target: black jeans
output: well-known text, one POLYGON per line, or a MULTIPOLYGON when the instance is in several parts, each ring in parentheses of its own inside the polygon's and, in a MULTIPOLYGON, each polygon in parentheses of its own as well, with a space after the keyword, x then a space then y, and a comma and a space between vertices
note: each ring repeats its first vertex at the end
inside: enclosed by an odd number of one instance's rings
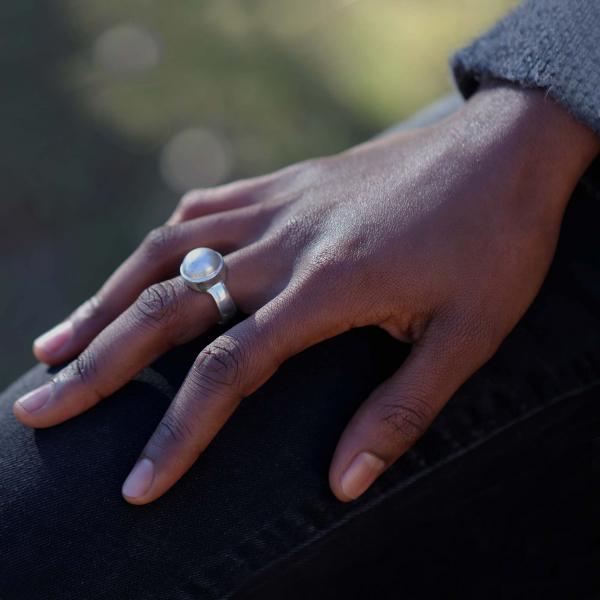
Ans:
POLYGON ((599 178, 593 167, 581 182, 568 209, 555 261, 539 297, 493 359, 460 389, 425 436, 358 501, 342 505, 327 487, 328 464, 343 426, 372 388, 397 368, 409 349, 373 327, 355 330, 306 351, 286 363, 273 378, 243 404, 205 453, 173 489, 149 506, 129 506, 120 496, 121 484, 176 391, 198 351, 216 331, 163 357, 118 393, 82 415, 56 427, 33 431, 16 422, 10 406, 19 395, 47 380, 52 374, 40 364, 5 391, 0 400, 0 599, 43 600, 273 598, 488 598, 600 598, 600 258, 598 239, 600 209, 599 178))

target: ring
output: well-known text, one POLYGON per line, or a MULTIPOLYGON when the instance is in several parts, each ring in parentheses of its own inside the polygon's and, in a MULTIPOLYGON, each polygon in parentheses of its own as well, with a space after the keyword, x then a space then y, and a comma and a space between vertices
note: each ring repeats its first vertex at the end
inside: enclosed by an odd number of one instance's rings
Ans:
POLYGON ((221 317, 218 323, 223 324, 235 317, 237 308, 225 284, 226 275, 227 271, 223 256, 218 252, 209 248, 196 248, 188 253, 184 258, 180 267, 180 275, 188 286, 196 291, 209 293, 215 301, 221 317))

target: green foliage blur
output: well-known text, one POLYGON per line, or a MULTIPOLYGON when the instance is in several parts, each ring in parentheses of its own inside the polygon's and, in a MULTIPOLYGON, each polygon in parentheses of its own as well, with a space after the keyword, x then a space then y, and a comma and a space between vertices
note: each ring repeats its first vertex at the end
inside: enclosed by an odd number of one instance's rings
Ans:
POLYGON ((203 0, 8 0, 0 4, 2 91, 0 95, 0 269, 1 349, 0 380, 6 384, 34 363, 29 349, 33 338, 66 316, 78 304, 92 294, 149 229, 165 220, 184 189, 262 173, 308 157, 336 152, 361 141, 418 109, 453 87, 447 64, 451 52, 478 34, 516 3, 510 0, 203 0))

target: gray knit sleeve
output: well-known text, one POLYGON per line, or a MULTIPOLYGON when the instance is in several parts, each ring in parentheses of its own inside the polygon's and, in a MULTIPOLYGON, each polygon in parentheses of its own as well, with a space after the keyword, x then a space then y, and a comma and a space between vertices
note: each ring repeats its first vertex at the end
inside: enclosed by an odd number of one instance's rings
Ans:
POLYGON ((600 0, 525 0, 520 6, 498 23, 487 33, 454 55, 451 62, 454 76, 460 91, 466 98, 474 93, 481 79, 489 77, 504 79, 524 86, 543 88, 575 117, 600 135, 600 0))

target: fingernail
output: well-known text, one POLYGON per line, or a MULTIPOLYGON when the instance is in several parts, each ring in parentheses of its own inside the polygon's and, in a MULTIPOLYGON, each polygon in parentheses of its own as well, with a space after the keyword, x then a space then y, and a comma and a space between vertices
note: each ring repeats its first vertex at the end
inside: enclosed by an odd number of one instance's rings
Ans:
POLYGON ((43 406, 44 406, 50 397, 51 393, 51 383, 48 383, 43 386, 36 389, 17 400, 16 403, 28 413, 32 413, 38 410, 43 406))
POLYGON ((136 498, 142 496, 150 489, 154 476, 154 466, 152 461, 146 457, 138 461, 125 481, 122 488, 122 495, 132 498, 136 498))
POLYGON ((59 351, 72 336, 73 332, 73 325, 71 321, 66 321, 61 323, 39 337, 34 342, 34 346, 38 347, 45 353, 51 355, 59 351))
POLYGON ((344 494, 351 499, 356 499, 365 492, 383 471, 385 467, 384 461, 370 452, 360 452, 354 459, 346 470, 341 479, 341 487, 344 494))

